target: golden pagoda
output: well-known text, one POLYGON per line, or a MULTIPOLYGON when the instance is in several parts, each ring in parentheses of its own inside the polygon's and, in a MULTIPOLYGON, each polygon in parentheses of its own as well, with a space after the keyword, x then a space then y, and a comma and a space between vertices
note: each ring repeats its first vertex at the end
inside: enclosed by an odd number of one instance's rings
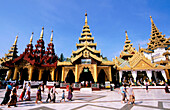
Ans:
POLYGON ((112 75, 111 70, 112 72, 112 66, 114 66, 114 62, 103 59, 103 58, 100 54, 101 51, 100 50, 96 50, 97 43, 94 43, 94 37, 92 37, 92 32, 91 34, 87 19, 87 13, 85 13, 85 24, 82 31, 81 36, 79 39, 79 43, 76 43, 77 50, 76 51, 72 51, 72 55, 69 61, 65 61, 63 62, 59 61, 58 64, 59 69, 61 67, 62 74, 61 75, 61 82, 74 83, 74 82, 77 84, 83 81, 90 81, 96 83, 105 83, 105 81, 109 81, 112 82, 112 75), (73 78, 72 79, 72 80, 69 79, 73 78))
POLYGON ((133 43, 131 43, 131 39, 130 41, 127 34, 127 31, 125 31, 126 38, 124 47, 122 48, 124 48, 122 52, 121 50, 120 57, 121 58, 123 59, 126 60, 131 57, 137 52, 133 46, 133 43))
POLYGON ((17 35, 14 43, 10 50, 7 50, 10 52, 7 54, 5 54, 5 59, 3 56, 0 60, 0 66, 1 64, 14 59, 18 57, 17 53, 18 53, 17 49, 18 51, 17 45, 18 35, 17 35))
POLYGON ((162 32, 158 31, 160 30, 158 29, 153 21, 152 17, 150 15, 151 25, 151 36, 150 34, 151 38, 150 39, 149 38, 150 42, 146 44, 149 46, 145 49, 143 49, 142 47, 141 52, 152 53, 155 51, 152 51, 160 47, 161 48, 165 48, 169 50, 170 48, 169 49, 170 42, 170 38, 165 38, 165 35, 162 35, 162 32))

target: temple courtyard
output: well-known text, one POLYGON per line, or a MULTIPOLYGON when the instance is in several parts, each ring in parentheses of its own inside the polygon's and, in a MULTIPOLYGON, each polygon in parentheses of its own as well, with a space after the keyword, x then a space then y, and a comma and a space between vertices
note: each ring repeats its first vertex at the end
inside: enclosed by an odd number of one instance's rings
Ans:
MULTIPOLYGON (((57 93, 58 91, 56 103, 46 103, 47 93, 47 88, 43 94, 42 95, 43 99, 43 103, 41 103, 35 104, 36 94, 36 90, 38 89, 32 88, 31 93, 31 101, 17 102, 17 107, 10 106, 12 107, 8 109, 7 105, 3 106, 0 107, 0 109, 5 110, 112 110, 145 110, 154 110, 160 110, 165 109, 170 110, 170 93, 165 93, 164 89, 149 89, 149 92, 147 93, 144 88, 142 88, 134 89, 135 96, 136 102, 135 100, 135 105, 129 105, 126 103, 122 104, 120 101, 121 101, 121 95, 118 93, 119 89, 115 89, 114 91, 110 91, 110 89, 106 89, 99 91, 93 91, 91 92, 87 90, 83 91, 73 91, 73 101, 70 101, 66 100, 66 102, 60 102, 61 97, 63 89, 58 89, 57 87, 57 93)), ((1 89, 0 92, 0 102, 2 101, 5 93, 5 89, 1 89)), ((21 90, 19 88, 18 93, 20 96, 21 90)), ((67 96, 67 91, 66 93, 66 98, 67 96)))

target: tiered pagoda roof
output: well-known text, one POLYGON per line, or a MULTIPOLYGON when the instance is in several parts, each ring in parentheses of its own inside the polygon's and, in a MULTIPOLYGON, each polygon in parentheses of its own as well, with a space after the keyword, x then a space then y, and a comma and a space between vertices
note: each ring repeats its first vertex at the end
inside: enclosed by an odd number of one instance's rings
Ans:
POLYGON ((87 13, 85 13, 85 25, 83 27, 82 34, 81 32, 81 37, 79 38, 79 42, 80 43, 76 44, 78 50, 79 49, 85 46, 86 45, 90 47, 95 50, 96 48, 97 43, 94 43, 94 37, 92 37, 92 32, 91 34, 90 30, 87 20, 87 13))
POLYGON ((24 52, 18 57, 13 60, 9 61, 11 62, 6 62, 4 65, 8 67, 13 67, 15 63, 16 64, 19 64, 24 62, 25 63, 31 65, 35 65, 39 67, 55 67, 56 69, 57 65, 57 62, 58 58, 55 54, 54 49, 54 44, 52 43, 53 39, 53 32, 52 30, 51 38, 51 42, 48 44, 47 51, 45 51, 44 41, 43 39, 44 29, 43 27, 40 35, 40 39, 38 41, 37 39, 37 44, 34 46, 37 48, 33 49, 32 41, 33 39, 33 32, 30 39, 30 43, 28 44, 26 50, 25 48, 25 52, 24 52))
POLYGON ((160 47, 161 48, 166 48, 164 49, 169 50, 170 48, 170 38, 165 38, 165 35, 162 35, 162 32, 158 31, 160 30, 158 29, 153 21, 152 17, 150 15, 151 23, 151 36, 150 34, 151 38, 150 39, 149 38, 150 42, 146 44, 149 46, 145 49, 143 49, 143 48, 139 50, 142 52, 143 52, 143 51, 147 53, 153 53, 153 49, 154 50, 160 47))
POLYGON ((18 53, 17 49, 18 51, 17 44, 18 36, 17 34, 15 41, 13 45, 9 51, 9 53, 4 55, 6 56, 4 58, 3 56, 0 60, 0 66, 2 64, 3 66, 3 63, 8 62, 12 60, 13 60, 18 57, 17 53, 18 53))
POLYGON ((130 57, 131 57, 137 52, 133 46, 133 43, 131 43, 131 39, 130 41, 127 34, 127 31, 125 31, 126 37, 125 43, 123 51, 122 50, 120 54, 120 58, 121 58, 125 60, 126 58, 126 60, 130 57))

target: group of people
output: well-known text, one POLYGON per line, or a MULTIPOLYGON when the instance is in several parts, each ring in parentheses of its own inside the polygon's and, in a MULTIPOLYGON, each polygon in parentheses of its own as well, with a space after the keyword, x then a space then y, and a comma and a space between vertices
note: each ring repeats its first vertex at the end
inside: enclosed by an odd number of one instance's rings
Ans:
MULTIPOLYGON (((16 102, 17 104, 17 97, 19 97, 19 101, 30 101, 31 99, 31 95, 30 97, 31 91, 31 85, 29 81, 28 84, 26 82, 24 83, 22 91, 20 96, 17 95, 17 91, 19 87, 18 88, 18 83, 16 82, 15 84, 8 82, 7 86, 6 87, 5 97, 4 98, 1 104, 0 104, 1 106, 6 105, 8 105, 9 109, 11 105, 12 106, 17 107, 16 102)), ((55 87, 56 85, 55 83, 54 85, 51 89, 49 86, 48 91, 48 96, 46 100, 47 103, 49 99, 50 101, 52 101, 54 104, 56 99, 56 94, 58 94, 55 87)), ((38 102, 39 100, 41 104, 42 102, 42 97, 41 93, 44 92, 44 85, 39 84, 38 89, 37 87, 36 99, 35 103, 37 104, 38 102)), ((72 95, 73 90, 72 86, 69 86, 68 97, 66 98, 70 101, 72 101, 73 93, 72 95)), ((65 90, 62 91, 62 96, 60 101, 60 103, 63 99, 65 103, 65 90)))
POLYGON ((5 97, 4 98, 0 105, 2 106, 7 104, 10 109, 10 106, 13 106, 18 107, 16 106, 17 98, 17 94, 18 86, 18 82, 14 83, 11 83, 9 81, 6 87, 5 97), (11 93, 12 90, 12 95, 11 93), (11 94, 11 98, 10 96, 11 94))
MULTIPOLYGON (((48 96, 46 100, 47 103, 49 99, 50 101, 48 102, 52 102, 55 103, 56 98, 56 94, 58 94, 58 91, 57 93, 55 86, 56 88, 56 84, 54 84, 54 85, 51 89, 49 86, 48 91, 48 96)), ((36 105, 39 100, 42 104, 42 99, 41 92, 44 92, 44 90, 40 88, 44 88, 43 85, 39 84, 37 91, 36 98, 36 105)), ((73 89, 71 85, 69 86, 68 97, 67 98, 70 102, 72 100, 73 94, 72 95, 73 89)), ((66 98, 65 94, 65 90, 62 91, 62 96, 60 101, 60 103, 63 99, 65 103, 65 96, 66 98)))
POLYGON ((120 91, 119 92, 122 96, 122 97, 121 103, 125 102, 124 103, 128 102, 128 104, 133 104, 134 106, 135 98, 134 92, 131 84, 129 87, 127 92, 127 90, 126 86, 124 84, 120 87, 120 91), (127 94, 129 95, 129 99, 128 101, 127 94))

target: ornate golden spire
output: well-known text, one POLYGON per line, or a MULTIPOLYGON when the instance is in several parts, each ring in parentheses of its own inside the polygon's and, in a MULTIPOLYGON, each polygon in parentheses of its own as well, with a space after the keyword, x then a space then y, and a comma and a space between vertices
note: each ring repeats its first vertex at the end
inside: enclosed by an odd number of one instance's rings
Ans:
POLYGON ((138 44, 139 48, 139 50, 137 51, 141 52, 140 44, 138 44))
POLYGON ((53 39, 53 31, 52 29, 51 37, 50 41, 52 42, 49 43, 52 43, 53 39))
POLYGON ((154 23, 152 17, 153 16, 150 16, 151 22, 152 23, 154 23))
POLYGON ((44 31, 44 27, 42 27, 41 35, 40 36, 40 40, 44 39, 43 38, 44 31))
POLYGON ((150 41, 151 42, 147 43, 148 45, 147 49, 149 49, 153 50, 159 47, 167 47, 167 45, 165 43, 166 40, 165 35, 162 35, 162 31, 161 33, 158 28, 156 26, 153 21, 152 16, 150 16, 151 24, 151 36, 150 34, 151 38, 149 39, 150 41))
POLYGON ((33 36, 34 32, 33 34, 33 31, 30 39, 30 43, 28 44, 32 44, 33 36))
POLYGON ((128 38, 127 31, 125 31, 126 36, 126 40, 128 40, 128 38))
POLYGON ((17 34, 15 41, 13 45, 16 45, 18 37, 18 36, 17 34))
POLYGON ((86 10, 85 17, 85 25, 87 25, 87 12, 86 10))

